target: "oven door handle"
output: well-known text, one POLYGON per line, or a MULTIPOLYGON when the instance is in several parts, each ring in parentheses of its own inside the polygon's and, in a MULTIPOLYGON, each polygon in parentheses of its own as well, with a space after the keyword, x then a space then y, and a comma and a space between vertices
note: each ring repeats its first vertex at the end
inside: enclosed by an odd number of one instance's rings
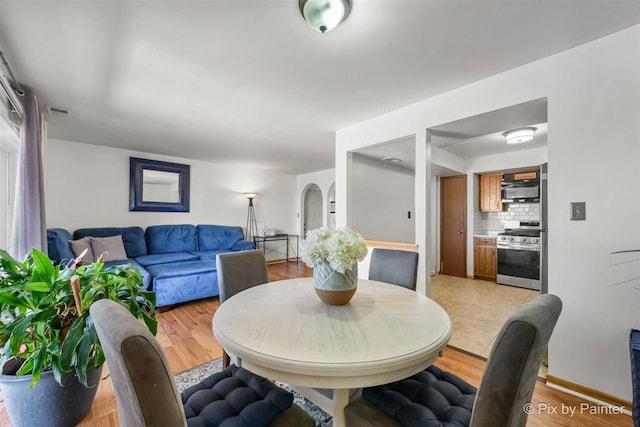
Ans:
POLYGON ((537 246, 519 245, 510 244, 509 246, 505 246, 497 245, 497 249, 511 250, 522 251, 528 251, 539 252, 541 247, 537 246))

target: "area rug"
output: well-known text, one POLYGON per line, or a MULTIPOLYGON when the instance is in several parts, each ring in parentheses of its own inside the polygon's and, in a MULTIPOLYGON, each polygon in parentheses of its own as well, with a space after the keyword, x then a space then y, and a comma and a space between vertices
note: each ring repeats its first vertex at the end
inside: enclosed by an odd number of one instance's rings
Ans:
MULTIPOLYGON (((187 388, 197 383, 202 379, 216 372, 222 371, 222 359, 219 358, 182 372, 175 375, 175 380, 179 391, 181 392, 187 388)), ((279 382, 274 382, 279 386, 286 390, 290 391, 294 396, 294 403, 310 414, 315 421, 317 427, 332 427, 332 417, 313 403, 308 400, 298 393, 294 391, 286 384, 279 382)))

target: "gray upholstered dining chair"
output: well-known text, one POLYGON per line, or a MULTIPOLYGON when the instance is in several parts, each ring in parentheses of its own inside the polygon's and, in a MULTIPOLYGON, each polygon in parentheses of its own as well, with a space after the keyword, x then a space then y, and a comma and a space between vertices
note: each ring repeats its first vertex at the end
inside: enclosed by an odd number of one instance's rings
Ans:
POLYGON ((410 251, 374 248, 371 256, 369 272, 369 280, 374 280, 393 284, 405 287, 414 290, 416 289, 418 260, 418 253, 410 251))
POLYGON ((345 411, 349 426, 415 426, 430 427, 434 426, 513 427, 526 426, 527 414, 522 408, 531 398, 542 359, 562 308, 561 300, 556 295, 546 294, 537 297, 519 308, 505 323, 497 336, 489 357, 478 389, 452 374, 433 366, 409 378, 388 384, 364 389, 360 398, 348 405, 345 411))
POLYGON ((104 299, 96 302, 90 307, 91 316, 104 351, 114 389, 120 422, 122 427, 161 426, 269 426, 273 427, 300 426, 314 426, 314 420, 293 402, 293 395, 270 382, 234 365, 210 376, 179 394, 164 352, 146 326, 133 317, 124 307, 111 300, 104 299))
MULTIPOLYGON (((218 254, 216 257, 217 273, 219 292, 219 300, 221 304, 236 294, 251 287, 268 282, 268 272, 264 255, 262 251, 258 250, 250 250, 248 251, 233 252, 218 254)), ((228 354, 223 349, 223 367, 229 366, 230 361, 228 354)))

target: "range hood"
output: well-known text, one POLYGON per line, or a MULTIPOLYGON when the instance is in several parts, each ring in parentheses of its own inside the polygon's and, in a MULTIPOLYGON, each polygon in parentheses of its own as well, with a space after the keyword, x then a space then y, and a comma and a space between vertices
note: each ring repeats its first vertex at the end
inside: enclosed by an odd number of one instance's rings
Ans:
POLYGON ((502 190, 502 203, 538 203, 540 200, 540 185, 539 172, 535 171, 524 172, 504 174, 501 186, 502 190))

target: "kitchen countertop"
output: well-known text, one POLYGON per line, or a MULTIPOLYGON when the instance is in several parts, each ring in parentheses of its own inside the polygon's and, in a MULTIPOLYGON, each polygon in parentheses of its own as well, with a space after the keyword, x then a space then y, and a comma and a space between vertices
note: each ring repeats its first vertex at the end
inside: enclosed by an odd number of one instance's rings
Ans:
POLYGON ((480 230, 475 232, 474 232, 473 236, 476 237, 493 238, 497 237, 498 234, 503 232, 503 230, 480 230))

